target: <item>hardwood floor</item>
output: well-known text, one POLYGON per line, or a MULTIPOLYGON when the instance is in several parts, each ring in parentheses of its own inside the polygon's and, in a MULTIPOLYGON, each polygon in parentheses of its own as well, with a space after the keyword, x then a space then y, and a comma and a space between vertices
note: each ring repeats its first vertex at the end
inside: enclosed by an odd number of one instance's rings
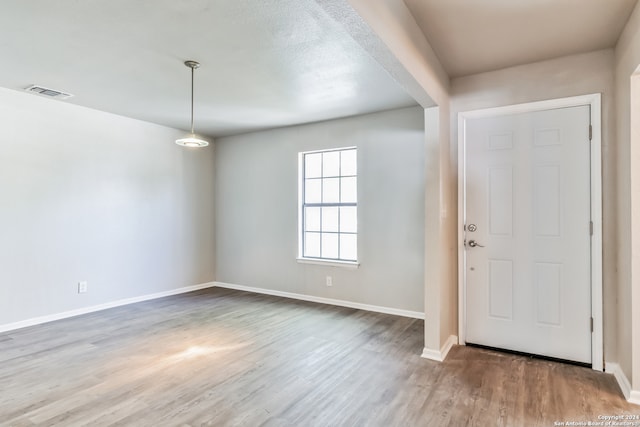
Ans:
POLYGON ((423 326, 420 320, 214 288, 113 309, 0 334, 0 426, 364 426, 551 426, 558 421, 598 421, 598 415, 640 414, 640 407, 625 402, 613 377, 590 369, 467 347, 454 347, 444 363, 436 363, 419 357, 423 344, 423 326))

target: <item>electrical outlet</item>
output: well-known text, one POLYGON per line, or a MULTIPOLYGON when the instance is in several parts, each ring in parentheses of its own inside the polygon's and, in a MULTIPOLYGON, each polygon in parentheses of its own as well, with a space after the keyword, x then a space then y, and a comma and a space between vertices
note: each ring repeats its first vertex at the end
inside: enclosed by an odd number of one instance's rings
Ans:
POLYGON ((326 286, 332 286, 332 277, 330 276, 326 276, 326 286))
POLYGON ((80 281, 82 282, 78 282, 78 293, 86 293, 88 290, 88 282, 86 281, 80 281))

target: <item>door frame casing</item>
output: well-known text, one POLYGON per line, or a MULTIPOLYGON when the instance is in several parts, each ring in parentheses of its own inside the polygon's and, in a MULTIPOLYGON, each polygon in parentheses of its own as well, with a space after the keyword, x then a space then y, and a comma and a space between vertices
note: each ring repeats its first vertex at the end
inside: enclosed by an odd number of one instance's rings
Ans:
POLYGON ((465 186, 466 174, 466 120, 490 117, 590 105, 592 136, 590 147, 591 166, 591 219, 593 223, 593 234, 591 240, 591 315, 593 319, 593 329, 591 340, 592 369, 599 371, 604 370, 603 345, 603 314, 602 259, 602 174, 601 159, 602 155, 601 126, 601 93, 519 104, 462 112, 458 114, 458 302, 458 336, 460 345, 466 345, 466 275, 464 233, 466 202, 465 186))

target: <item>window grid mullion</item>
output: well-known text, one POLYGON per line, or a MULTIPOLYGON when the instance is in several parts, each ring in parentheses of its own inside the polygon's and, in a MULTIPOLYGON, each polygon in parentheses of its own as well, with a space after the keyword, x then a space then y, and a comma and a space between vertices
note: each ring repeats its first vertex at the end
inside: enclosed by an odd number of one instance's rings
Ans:
POLYGON ((350 178, 355 178, 358 176, 356 175, 326 175, 328 176, 318 177, 311 177, 306 179, 311 180, 318 180, 324 178, 347 178, 352 177, 350 178))
MULTIPOLYGON (((321 153, 321 158, 320 171, 321 187, 320 202, 323 203, 324 201, 324 157, 325 153, 321 153)), ((320 237, 319 235, 320 241, 319 243, 320 247, 320 256, 322 259, 323 251, 323 216, 324 210, 322 206, 320 208, 320 223, 319 227, 320 233, 320 237)))
POLYGON ((348 202, 346 203, 305 203, 304 206, 307 207, 357 207, 357 203, 352 202, 348 202))
MULTIPOLYGON (((344 152, 339 152, 339 161, 338 176, 339 174, 338 181, 338 201, 342 203, 342 176, 341 178, 342 170, 342 153, 344 152)), ((341 214, 341 208, 337 206, 338 214, 338 222, 337 227, 338 233, 337 237, 338 241, 338 259, 341 259, 341 243, 340 234, 341 228, 340 224, 341 214)))

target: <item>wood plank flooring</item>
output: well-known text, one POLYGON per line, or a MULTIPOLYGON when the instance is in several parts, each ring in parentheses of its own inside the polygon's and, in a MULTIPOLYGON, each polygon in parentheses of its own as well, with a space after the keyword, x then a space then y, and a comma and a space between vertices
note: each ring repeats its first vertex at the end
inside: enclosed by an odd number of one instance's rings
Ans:
POLYGON ((223 289, 214 288, 113 309, 0 334, 0 426, 412 426, 551 426, 558 421, 598 421, 598 415, 640 414, 640 407, 625 402, 613 377, 585 368, 467 347, 454 347, 444 363, 436 363, 419 357, 423 344, 423 321, 223 289))

